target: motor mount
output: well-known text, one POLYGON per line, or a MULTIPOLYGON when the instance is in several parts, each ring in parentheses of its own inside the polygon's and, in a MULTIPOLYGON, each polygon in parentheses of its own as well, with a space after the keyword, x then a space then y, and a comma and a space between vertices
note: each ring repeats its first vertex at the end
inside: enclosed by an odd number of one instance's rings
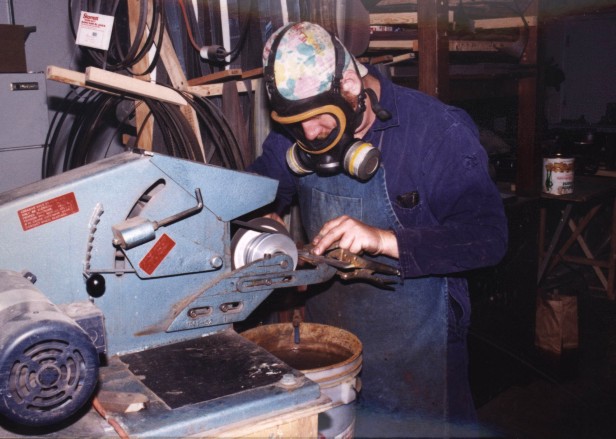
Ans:
POLYGON ((0 374, 0 414, 16 423, 31 426, 43 426, 58 423, 70 417, 88 402, 97 385, 99 360, 98 353, 91 339, 78 324, 64 313, 30 282, 17 272, 0 270, 0 374))

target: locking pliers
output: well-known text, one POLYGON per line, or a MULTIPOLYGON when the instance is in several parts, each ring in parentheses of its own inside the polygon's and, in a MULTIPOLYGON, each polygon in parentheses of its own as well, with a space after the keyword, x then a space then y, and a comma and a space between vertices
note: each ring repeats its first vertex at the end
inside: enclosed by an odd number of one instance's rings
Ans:
POLYGON ((383 288, 392 289, 391 284, 399 282, 400 270, 394 266, 370 260, 344 249, 338 247, 330 248, 322 255, 315 255, 310 252, 312 245, 308 245, 298 250, 299 259, 308 263, 315 265, 321 263, 325 263, 338 269, 336 274, 343 280, 364 280, 375 284, 383 288))

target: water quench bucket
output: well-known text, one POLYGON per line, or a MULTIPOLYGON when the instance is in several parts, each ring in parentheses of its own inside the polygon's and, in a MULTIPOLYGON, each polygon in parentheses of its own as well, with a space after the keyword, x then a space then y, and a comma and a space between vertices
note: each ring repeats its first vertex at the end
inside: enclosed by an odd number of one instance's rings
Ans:
POLYGON ((351 333, 342 329, 326 325, 302 322, 297 328, 291 323, 272 324, 260 326, 244 331, 241 335, 268 351, 319 385, 322 393, 329 397, 334 405, 331 409, 319 414, 318 424, 319 436, 329 438, 350 438, 354 437, 355 419, 355 407, 352 403, 361 387, 358 375, 362 366, 362 345, 359 339, 351 333))
POLYGON ((551 157, 547 157, 543 159, 543 170, 542 174, 543 188, 543 192, 554 195, 561 195, 573 193, 574 188, 574 158, 567 157, 557 154, 551 157))

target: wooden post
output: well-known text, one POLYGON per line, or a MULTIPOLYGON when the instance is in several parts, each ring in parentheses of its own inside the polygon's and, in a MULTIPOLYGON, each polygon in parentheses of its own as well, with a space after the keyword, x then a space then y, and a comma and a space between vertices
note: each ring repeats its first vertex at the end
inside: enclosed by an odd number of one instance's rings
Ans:
MULTIPOLYGON (((160 57, 163 63, 171 81, 171 85, 178 90, 186 90, 188 86, 188 82, 183 71, 171 42, 167 30, 163 28, 164 34, 160 50, 160 57)), ((149 109, 144 105, 136 103, 136 123, 138 134, 141 130, 138 146, 144 149, 151 150, 153 139, 153 125, 154 121, 152 117, 148 117, 149 113, 149 109)), ((196 114, 192 107, 188 105, 180 106, 180 110, 191 126, 199 143, 203 156, 206 157, 196 114)), ((135 32, 139 18, 139 0, 128 0, 129 22, 131 39, 135 38, 135 32)), ((147 56, 135 66, 135 71, 143 71, 149 66, 149 60, 147 56)), ((138 78, 148 81, 151 79, 149 75, 145 75, 138 78)), ((152 0, 149 0, 148 11, 152 12, 152 0)), ((148 16, 148 22, 151 22, 151 16, 148 16)), ((155 30, 149 29, 150 33, 155 30)))
POLYGON ((447 31, 448 23, 448 0, 418 0, 417 4, 418 12, 419 75, 419 90, 432 96, 436 97, 445 102, 449 101, 449 44, 447 31))
MULTIPOLYGON (((171 38, 165 28, 161 51, 161 59, 169 77, 172 86, 177 90, 188 91, 189 85, 188 81, 180 64, 179 60, 171 42, 171 38)), ((205 161, 206 154, 201 135, 199 124, 195 110, 189 105, 180 107, 180 110, 192 128, 199 144, 205 161)))
MULTIPOLYGON (((136 117, 135 119, 138 136, 138 143, 137 147, 147 150, 152 150, 153 134, 153 118, 149 116, 149 108, 140 101, 135 104, 136 117)), ((131 40, 132 42, 136 37, 135 33, 137 29, 140 11, 140 0, 128 0, 129 27, 131 40)), ((148 66, 148 57, 144 57, 139 63, 134 66, 136 71, 144 71, 148 66)), ((145 75, 138 78, 146 81, 150 81, 150 75, 145 75)), ((152 8, 148 6, 148 10, 151 13, 152 8)), ((145 43, 142 40, 141 44, 145 43)), ((148 20, 152 18, 150 16, 148 20)))
MULTIPOLYGON (((537 74, 522 78, 518 81, 518 132, 516 186, 516 194, 523 196, 539 196, 541 188, 541 148, 536 144, 537 116, 537 74)), ((537 25, 529 25, 528 32, 528 41, 520 61, 521 65, 537 65, 538 49, 537 45, 538 35, 537 25)), ((533 0, 524 13, 531 16, 536 16, 538 12, 538 0, 533 0)))

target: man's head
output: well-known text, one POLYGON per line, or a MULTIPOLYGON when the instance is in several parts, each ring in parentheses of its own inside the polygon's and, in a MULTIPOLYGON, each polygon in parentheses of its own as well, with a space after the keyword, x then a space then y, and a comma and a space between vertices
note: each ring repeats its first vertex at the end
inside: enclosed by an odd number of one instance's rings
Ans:
MULTIPOLYGON (((285 127, 297 142, 296 146, 287 157, 291 168, 297 172, 307 169, 335 173, 343 164, 353 147, 355 130, 360 126, 365 109, 365 93, 361 78, 367 74, 366 68, 357 62, 337 38, 318 25, 306 22, 289 24, 275 32, 266 43, 263 54, 264 76, 272 110, 272 118, 285 127)), ((371 151, 370 156, 378 155, 378 151, 371 151)), ((361 155, 369 149, 363 146, 361 155)), ((354 170, 346 169, 352 176, 354 170)))
POLYGON ((309 22, 300 22, 278 29, 266 42, 263 52, 263 64, 266 68, 274 62, 275 87, 282 97, 292 101, 296 101, 316 96, 330 89, 336 72, 336 62, 341 63, 339 75, 349 70, 355 71, 355 64, 361 77, 365 76, 368 72, 363 65, 359 64, 337 38, 320 26, 309 22), (281 34, 281 38, 275 49, 275 54, 271 57, 272 45, 281 34))

